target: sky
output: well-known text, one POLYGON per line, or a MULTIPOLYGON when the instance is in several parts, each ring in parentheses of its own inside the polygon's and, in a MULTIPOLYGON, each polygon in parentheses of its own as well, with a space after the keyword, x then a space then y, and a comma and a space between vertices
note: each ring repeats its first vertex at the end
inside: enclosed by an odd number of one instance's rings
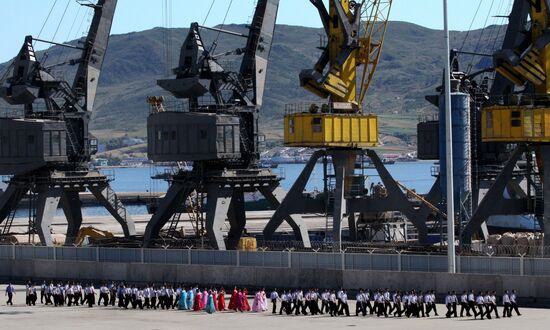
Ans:
MULTIPOLYGON (((1 0, 0 13, 0 64, 16 56, 27 34, 44 39, 61 42, 83 36, 89 25, 89 11, 79 5, 77 0, 1 0)), ((119 0, 113 24, 112 33, 119 34, 150 29, 156 27, 187 27, 193 22, 197 21, 208 26, 213 26, 222 23, 227 12, 226 23, 247 23, 251 20, 254 0, 119 0), (214 2, 208 18, 207 13, 214 2)), ((508 14, 513 0, 449 0, 449 25, 452 30, 465 30, 482 28, 487 25, 505 23, 505 19, 494 16, 508 14)), ((390 21, 406 21, 433 29, 443 29, 443 0, 393 0, 393 6, 390 16, 390 21)), ((280 0, 278 23, 283 24, 313 27, 321 27, 321 22, 315 9, 308 0, 280 0)), ((37 44, 36 49, 43 49, 46 45, 37 44)), ((91 0, 78 0, 84 2, 91 0)))

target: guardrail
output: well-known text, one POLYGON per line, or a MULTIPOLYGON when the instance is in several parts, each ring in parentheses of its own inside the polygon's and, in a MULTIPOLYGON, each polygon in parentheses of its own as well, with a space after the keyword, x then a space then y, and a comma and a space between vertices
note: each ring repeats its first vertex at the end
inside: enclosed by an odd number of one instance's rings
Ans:
MULTIPOLYGON (((289 249, 285 251, 259 251, 255 252, 235 251, 200 250, 189 247, 185 249, 140 249, 93 247, 87 248, 4 245, 0 247, 0 259, 70 261, 119 263, 166 264, 211 265, 285 268, 294 269, 339 270, 363 270, 407 272, 447 272, 447 260, 445 255, 416 255, 399 252, 394 254, 378 254, 373 251, 364 253, 330 252, 296 252, 289 249)), ((550 275, 550 259, 536 258, 528 258, 523 255, 516 257, 497 257, 489 255, 485 256, 457 256, 457 268, 459 273, 524 275, 550 275)))

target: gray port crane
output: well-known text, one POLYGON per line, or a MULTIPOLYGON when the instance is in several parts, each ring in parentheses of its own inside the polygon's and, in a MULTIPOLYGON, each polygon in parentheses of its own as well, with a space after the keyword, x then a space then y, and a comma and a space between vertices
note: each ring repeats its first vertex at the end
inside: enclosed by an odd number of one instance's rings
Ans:
POLYGON ((32 211, 29 231, 39 234, 42 245, 53 245, 50 227, 59 203, 63 209, 68 223, 65 244, 73 244, 82 223, 82 216, 79 192, 89 190, 120 224, 126 236, 135 235, 134 223, 127 211, 110 186, 110 179, 98 171, 89 169, 89 162, 92 155, 97 152, 97 140, 89 131, 89 123, 95 100, 102 66, 105 56, 117 0, 98 0, 97 3, 84 2, 80 5, 91 7, 95 12, 85 41, 75 46, 67 45, 60 46, 81 50, 81 57, 69 62, 77 66, 75 78, 72 84, 51 74, 50 70, 41 64, 33 47, 33 41, 48 42, 27 36, 19 53, 12 63, 11 75, 0 88, 0 97, 9 104, 23 107, 23 114, 5 115, 0 120, 0 174, 9 176, 8 187, 0 197, 0 221, 3 225, 3 233, 9 232, 19 202, 28 194, 32 211))
MULTIPOLYGON (((178 111, 171 107, 160 97, 149 97, 152 111, 148 119, 148 157, 154 161, 174 162, 193 161, 193 170, 181 169, 170 178, 170 188, 145 229, 144 246, 151 246, 165 224, 176 219, 179 211, 193 192, 206 195, 206 230, 211 246, 222 250, 235 248, 245 228, 246 222, 244 202, 246 193, 258 191, 276 208, 284 197, 284 192, 279 186, 280 178, 270 170, 259 167, 259 147, 258 116, 262 105, 268 62, 279 4, 279 0, 259 0, 247 35, 232 33, 247 38, 246 46, 229 53, 233 55, 243 55, 239 71, 226 70, 217 55, 211 53, 204 43, 201 34, 202 27, 197 23, 192 24, 181 49, 179 65, 174 71, 176 79, 160 80, 157 84, 178 99, 186 100, 182 107, 187 111, 178 111), (222 230, 227 216, 231 225, 226 244, 222 230)), ((298 240, 303 240, 305 246, 311 246, 306 228, 301 220, 295 220, 289 216, 284 219, 291 225, 298 240)), ((231 33, 216 28, 219 33, 231 33)))

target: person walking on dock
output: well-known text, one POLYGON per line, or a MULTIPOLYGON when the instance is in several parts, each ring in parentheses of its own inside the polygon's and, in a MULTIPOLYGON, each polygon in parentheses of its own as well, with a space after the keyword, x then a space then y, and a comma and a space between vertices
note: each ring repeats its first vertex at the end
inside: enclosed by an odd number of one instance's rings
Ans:
POLYGON ((15 294, 15 289, 11 283, 6 287, 5 294, 6 297, 7 295, 8 299, 5 305, 9 305, 13 306, 13 297, 16 293, 15 294))
POLYGON ((276 288, 271 292, 270 297, 272 304, 272 314, 276 314, 277 304, 278 299, 279 301, 279 295, 276 288))
MULTIPOLYGON (((516 312, 517 316, 521 316, 521 314, 519 311, 517 301, 517 297, 516 290, 512 290, 510 297, 511 304, 511 308, 516 312)), ((510 313, 511 315, 511 310, 510 313)))
POLYGON ((509 317, 513 316, 511 314, 512 309, 511 306, 510 296, 507 290, 505 290, 505 291, 502 298, 504 310, 503 308, 503 317, 509 317))

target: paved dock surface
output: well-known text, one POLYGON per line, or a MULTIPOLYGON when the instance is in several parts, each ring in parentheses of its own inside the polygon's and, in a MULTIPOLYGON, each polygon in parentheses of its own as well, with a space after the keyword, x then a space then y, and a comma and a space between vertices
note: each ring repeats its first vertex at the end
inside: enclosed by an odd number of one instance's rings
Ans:
MULTIPOLYGON (((5 300, 0 300, 0 329, 53 329, 57 330, 70 329, 88 330, 107 329, 131 329, 135 330, 160 329, 236 329, 240 330, 253 329, 295 329, 299 330, 310 329, 341 329, 355 327, 374 329, 402 329, 411 330, 442 329, 512 329, 517 330, 546 329, 550 321, 550 310, 521 308, 523 316, 519 317, 494 319, 481 321, 470 318, 447 319, 442 316, 416 319, 400 318, 378 318, 374 316, 360 317, 340 317, 332 318, 326 315, 316 316, 285 316, 273 315, 269 312, 263 313, 251 313, 219 312, 211 315, 204 312, 197 312, 172 310, 168 311, 158 310, 154 311, 142 310, 122 310, 112 307, 57 307, 39 305, 27 308, 22 287, 18 286, 14 306, 6 306, 5 300)), ((354 316, 355 306, 351 301, 350 311, 354 316)), ((437 310, 443 315, 444 306, 440 305, 437 310)), ((0 289, 6 289, 3 284, 0 289)))

